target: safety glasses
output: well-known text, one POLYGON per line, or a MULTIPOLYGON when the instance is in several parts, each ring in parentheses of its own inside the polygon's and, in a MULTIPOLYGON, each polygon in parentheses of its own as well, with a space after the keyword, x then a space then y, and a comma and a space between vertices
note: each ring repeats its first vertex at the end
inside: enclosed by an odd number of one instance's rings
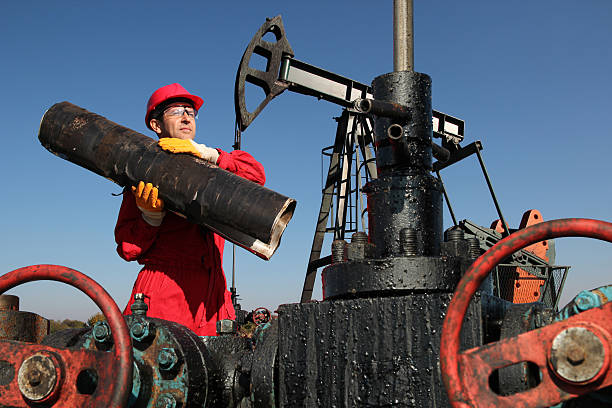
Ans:
POLYGON ((164 111, 164 115, 180 117, 184 115, 186 113, 189 117, 196 118, 197 118, 197 112, 194 108, 187 106, 176 106, 168 108, 164 111))

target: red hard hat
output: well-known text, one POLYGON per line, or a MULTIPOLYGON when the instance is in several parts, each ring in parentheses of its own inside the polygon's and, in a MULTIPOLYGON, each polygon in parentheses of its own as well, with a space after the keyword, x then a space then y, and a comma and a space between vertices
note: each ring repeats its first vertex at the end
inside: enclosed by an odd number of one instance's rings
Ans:
POLYGON ((145 122, 147 127, 152 130, 149 123, 150 121, 152 112, 162 103, 170 99, 179 98, 186 98, 192 102, 197 112, 203 104, 203 99, 195 95, 190 94, 187 90, 177 83, 173 83, 162 87, 156 90, 149 99, 147 105, 147 109, 145 117, 145 122))

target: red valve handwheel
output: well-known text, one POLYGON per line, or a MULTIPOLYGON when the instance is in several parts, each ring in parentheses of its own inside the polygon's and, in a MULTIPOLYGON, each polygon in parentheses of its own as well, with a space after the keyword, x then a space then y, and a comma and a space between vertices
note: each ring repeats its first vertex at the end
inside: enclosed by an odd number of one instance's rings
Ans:
POLYGON ((520 230, 501 240, 473 263, 459 283, 448 308, 442 331, 440 356, 442 376, 451 404, 455 408, 500 407, 548 407, 569 399, 612 385, 612 370, 609 370, 612 339, 612 301, 600 307, 586 311, 562 321, 506 339, 459 353, 460 334, 466 312, 471 299, 483 281, 495 266, 515 252, 527 246, 544 240, 562 237, 588 237, 612 242, 612 223, 588 219, 562 219, 545 222, 520 230), (577 327, 601 343, 603 351, 598 372, 586 381, 573 382, 563 378, 554 368, 550 357, 553 340, 562 333, 577 327), (489 384, 489 377, 495 370, 526 361, 537 364, 541 374, 541 382, 535 388, 508 396, 501 396, 492 391, 489 384))
POLYGON ((268 322, 271 320, 271 316, 270 312, 267 308, 263 307, 258 307, 258 308, 254 310, 252 314, 252 318, 254 323, 259 326, 260 325, 268 322))
POLYGON ((42 403, 46 406, 71 407, 103 407, 122 408, 126 406, 132 385, 133 358, 131 340, 127 325, 119 309, 109 294, 97 283, 82 273, 66 267, 55 265, 34 265, 17 269, 0 277, 0 294, 22 283, 40 280, 50 280, 62 282, 77 288, 90 297, 102 311, 110 326, 115 347, 113 353, 96 351, 61 349, 37 344, 0 341, 0 356, 14 367, 14 378, 7 384, 3 383, 3 391, 0 397, 1 405, 20 407, 31 407, 32 401, 22 394, 18 380, 29 382, 26 386, 33 390, 37 397, 34 403, 42 403), (54 384, 47 387, 48 395, 36 394, 41 372, 36 370, 36 364, 32 363, 33 370, 27 371, 30 376, 17 373, 22 366, 26 366, 33 357, 45 361, 52 370, 50 377, 54 379, 54 384))

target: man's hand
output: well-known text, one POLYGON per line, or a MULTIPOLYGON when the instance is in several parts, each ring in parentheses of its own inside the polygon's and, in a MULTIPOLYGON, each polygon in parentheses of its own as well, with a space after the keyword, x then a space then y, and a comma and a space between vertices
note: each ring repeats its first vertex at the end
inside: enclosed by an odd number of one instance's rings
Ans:
POLYGON ((158 198, 159 192, 157 187, 153 187, 152 183, 145 183, 141 180, 137 186, 132 186, 132 191, 138 207, 142 214, 142 217, 149 225, 157 227, 161 225, 166 213, 164 210, 164 204, 162 199, 158 198))
POLYGON ((150 211, 155 212, 159 212, 163 211, 164 204, 162 199, 158 198, 159 192, 157 187, 153 187, 152 183, 146 183, 146 184, 142 181, 140 181, 137 187, 132 186, 132 191, 135 197, 137 206, 142 210, 150 211))
POLYGON ((216 149, 210 148, 203 144, 196 143, 191 140, 186 140, 175 138, 162 138, 158 141, 158 145, 164 150, 174 153, 185 153, 190 154, 208 161, 214 164, 216 164, 219 154, 216 149))

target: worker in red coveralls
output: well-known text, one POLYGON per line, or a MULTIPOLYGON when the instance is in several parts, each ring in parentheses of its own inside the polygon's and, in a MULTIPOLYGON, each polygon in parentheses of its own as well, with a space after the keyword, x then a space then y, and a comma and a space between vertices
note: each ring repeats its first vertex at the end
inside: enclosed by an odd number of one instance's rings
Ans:
MULTIPOLYGON (((137 277, 129 302, 123 314, 129 314, 135 293, 144 293, 148 308, 148 316, 176 322, 186 326, 198 335, 205 336, 216 335, 216 321, 224 319, 235 319, 235 314, 222 266, 224 240, 210 230, 190 222, 175 213, 165 211, 158 189, 145 179, 125 191, 115 230, 118 254, 127 261, 136 261, 144 266, 137 277)), ((265 181, 264 167, 248 153, 236 150, 230 153, 193 142, 196 129, 196 114, 204 102, 201 98, 191 94, 180 85, 176 83, 157 89, 148 100, 145 120, 147 127, 156 133, 159 138, 158 144, 163 150, 177 154, 191 154, 247 179, 263 185, 265 181)))

